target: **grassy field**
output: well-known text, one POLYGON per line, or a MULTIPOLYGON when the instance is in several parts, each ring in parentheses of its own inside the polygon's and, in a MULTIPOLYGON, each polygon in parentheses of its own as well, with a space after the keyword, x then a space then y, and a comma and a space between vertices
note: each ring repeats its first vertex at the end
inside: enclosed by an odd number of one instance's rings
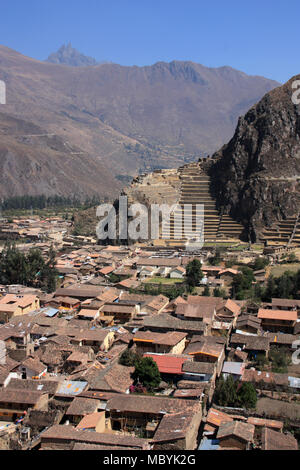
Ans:
POLYGON ((263 414, 268 417, 271 417, 276 419, 280 419, 287 418, 293 420, 300 420, 300 404, 289 403, 274 399, 265 397, 264 397, 257 400, 256 410, 259 414, 263 414))
POLYGON ((275 277, 280 277, 285 271, 289 271, 296 272, 300 269, 300 262, 296 263, 290 263, 279 265, 272 267, 271 268, 271 274, 275 277))
POLYGON ((204 242, 204 247, 223 247, 227 248, 232 247, 236 245, 236 242, 217 242, 219 243, 211 242, 204 242))
POLYGON ((239 244, 241 245, 233 246, 231 247, 231 251, 243 251, 249 246, 246 244, 239 244))
POLYGON ((251 245, 251 249, 256 251, 263 250, 264 246, 263 244, 255 243, 251 245))
MULTIPOLYGON (((226 248, 230 249, 232 251, 242 251, 246 249, 247 249, 248 245, 247 243, 229 242, 221 242, 217 243, 211 242, 205 242, 203 247, 209 247, 216 248, 214 247, 226 248)), ((262 245, 258 244, 257 244, 250 247, 254 250, 258 250, 262 249, 262 245)))

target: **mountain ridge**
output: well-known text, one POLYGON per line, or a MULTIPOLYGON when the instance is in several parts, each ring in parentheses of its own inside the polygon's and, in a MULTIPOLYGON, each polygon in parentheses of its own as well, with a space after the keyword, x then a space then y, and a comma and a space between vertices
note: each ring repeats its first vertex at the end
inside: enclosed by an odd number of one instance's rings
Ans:
MULTIPOLYGON (((153 66, 137 67, 123 66, 116 64, 106 64, 84 67, 75 67, 38 61, 25 56, 4 46, 0 46, 0 79, 6 82, 7 104, 1 108, 2 113, 38 125, 47 133, 59 136, 65 143, 81 150, 84 159, 98 161, 108 177, 98 174, 100 195, 111 195, 112 189, 117 193, 121 186, 120 181, 125 178, 133 177, 140 173, 162 168, 173 168, 187 162, 196 160, 202 155, 209 154, 221 147, 232 135, 238 117, 278 83, 261 77, 253 77, 227 67, 212 69, 191 62, 173 61, 169 64, 160 62, 153 66)), ((0 134, 5 128, 4 115, 0 121, 0 134)), ((38 145, 32 141, 32 151, 38 152, 38 145)), ((6 188, 0 187, 0 195, 5 196, 6 188)), ((66 186, 61 191, 69 191, 66 186)), ((20 186, 19 191, 26 190, 20 186)))

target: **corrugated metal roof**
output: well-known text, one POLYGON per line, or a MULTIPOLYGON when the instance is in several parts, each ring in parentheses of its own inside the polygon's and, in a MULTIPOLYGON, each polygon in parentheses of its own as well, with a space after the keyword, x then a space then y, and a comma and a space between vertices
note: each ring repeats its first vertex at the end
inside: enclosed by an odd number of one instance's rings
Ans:
POLYGON ((200 443, 198 450, 218 450, 219 448, 219 440, 217 439, 210 439, 204 438, 200 443))
POLYGON ((243 372, 244 366, 245 368, 244 363, 235 362, 231 362, 225 361, 223 365, 222 372, 223 373, 228 373, 237 375, 241 375, 243 372))
POLYGON ((288 379, 290 387, 296 388, 300 388, 300 378, 294 377, 290 377, 289 375, 288 379))
POLYGON ((51 307, 47 307, 49 308, 46 308, 44 312, 46 316, 51 317, 55 316, 59 311, 60 310, 51 307))
POLYGON ((80 394, 84 390, 88 383, 84 381, 69 381, 67 380, 58 386, 57 394, 64 395, 76 395, 80 394))

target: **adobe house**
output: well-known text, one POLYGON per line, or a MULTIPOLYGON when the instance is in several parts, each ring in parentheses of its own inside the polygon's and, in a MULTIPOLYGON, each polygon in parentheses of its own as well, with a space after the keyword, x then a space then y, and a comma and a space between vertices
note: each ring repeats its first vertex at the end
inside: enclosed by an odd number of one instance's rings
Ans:
POLYGON ((28 357, 23 361, 19 367, 19 369, 22 374, 22 378, 25 379, 30 378, 28 379, 38 378, 38 379, 45 375, 47 371, 47 366, 41 362, 38 358, 30 357, 28 357))
POLYGON ((13 421, 17 418, 23 416, 26 411, 30 408, 46 411, 48 410, 48 394, 41 391, 31 391, 24 390, 21 394, 19 389, 15 390, 11 389, 4 389, 0 391, 0 416, 5 420, 9 421, 13 421))
POLYGON ((59 309, 68 309, 70 310, 79 308, 80 304, 80 300, 72 297, 65 297, 59 296, 52 299, 49 303, 49 305, 53 306, 59 309))
POLYGON ((217 277, 220 272, 222 271, 222 267, 220 266, 202 266, 201 269, 204 274, 208 276, 210 276, 217 277))
POLYGON ((193 356, 194 361, 200 362, 215 363, 218 377, 220 375, 224 360, 225 356, 224 341, 223 343, 222 338, 216 338, 216 341, 212 341, 209 337, 204 337, 194 336, 185 350, 184 353, 193 356))
POLYGON ((24 332, 26 331, 20 332, 16 330, 16 329, 12 327, 13 328, 7 329, 7 332, 6 337, 2 336, 1 338, 5 343, 6 347, 10 350, 15 350, 19 349, 24 351, 25 352, 30 350, 32 345, 30 339, 30 333, 24 332))
POLYGON ((132 305, 124 305, 117 303, 108 303, 106 304, 100 308, 100 321, 102 317, 112 317, 114 318, 114 322, 123 323, 130 321, 137 312, 137 307, 132 305))
POLYGON ((223 305, 218 308, 217 311, 216 317, 220 320, 224 322, 232 322, 234 328, 236 323, 237 319, 241 312, 241 307, 231 299, 227 299, 229 300, 224 301, 223 305))
POLYGON ((78 448, 87 448, 81 446, 85 444, 90 448, 90 446, 105 446, 110 448, 126 450, 149 450, 150 448, 147 440, 131 436, 118 435, 109 433, 94 432, 90 430, 85 430, 77 429, 71 426, 59 425, 54 425, 41 434, 41 446, 42 450, 72 450, 77 444, 78 448))
POLYGON ((101 295, 103 288, 101 287, 94 287, 88 286, 90 287, 79 287, 75 288, 71 287, 67 288, 61 288, 57 289, 55 293, 55 297, 72 297, 76 299, 83 300, 94 298, 101 295))
POLYGON ((289 349, 291 353, 292 352, 296 350, 293 348, 293 344, 295 341, 295 335, 291 334, 281 333, 267 333, 267 337, 268 337, 270 342, 270 346, 275 346, 278 348, 289 349))
POLYGON ((100 308, 96 309, 98 308, 92 309, 94 308, 80 308, 82 309, 78 312, 77 317, 78 319, 87 320, 91 320, 89 321, 96 320, 100 315, 100 308))
POLYGON ((261 319, 261 324, 262 328, 266 331, 273 332, 279 332, 289 333, 293 334, 295 325, 298 319, 298 315, 296 310, 282 310, 268 309, 260 308, 258 311, 258 318, 261 319))
POLYGON ((216 371, 217 371, 215 363, 202 362, 198 362, 187 360, 182 366, 182 380, 197 382, 197 381, 206 382, 214 382, 216 377, 216 371))
POLYGON ((194 450, 197 446, 197 438, 202 417, 200 410, 195 409, 190 411, 188 410, 176 413, 168 414, 164 415, 155 432, 151 442, 154 451, 175 450, 194 450))
POLYGON ((279 310, 296 310, 298 313, 298 318, 300 315, 300 300, 292 299, 282 299, 272 298, 272 309, 279 310))
POLYGON ((229 415, 219 410, 212 407, 209 410, 205 420, 204 432, 206 436, 210 436, 212 437, 216 435, 218 431, 219 427, 222 423, 232 422, 233 418, 229 415))
POLYGON ((88 367, 88 363, 92 362, 92 356, 94 356, 94 351, 90 348, 89 352, 87 352, 73 351, 67 358, 63 366, 63 372, 69 374, 70 374, 79 367, 83 366, 83 367, 87 368, 88 367))
POLYGON ((247 353, 250 359, 255 359, 258 354, 262 354, 267 357, 270 349, 270 341, 268 337, 263 336, 259 336, 239 334, 235 333, 236 334, 232 334, 230 341, 230 345, 236 348, 239 347, 243 350, 242 351, 247 353))
POLYGON ((177 266, 176 268, 172 268, 170 271, 169 276, 170 274, 170 278, 180 279, 184 279, 185 277, 186 270, 181 266, 177 266))
POLYGON ((253 315, 240 315, 237 320, 235 326, 238 334, 240 331, 242 335, 244 333, 258 334, 259 331, 260 333, 261 325, 261 319, 260 319, 253 315))
MULTIPOLYGON (((75 397, 65 413, 65 418, 74 424, 78 425, 83 418, 87 415, 94 413, 98 413, 101 409, 101 404, 99 399, 88 398, 82 397, 75 397)), ((105 426, 105 420, 104 423, 105 426)))
POLYGON ((153 296, 155 297, 144 305, 142 311, 151 314, 160 314, 169 303, 169 298, 165 296, 160 294, 161 295, 153 296))
POLYGON ((90 414, 85 415, 81 420, 76 427, 77 430, 86 430, 93 431, 99 433, 104 433, 106 430, 105 415, 105 411, 102 411, 98 412, 94 412, 90 414))
POLYGON ((81 330, 76 328, 71 332, 67 335, 71 337, 70 343, 80 346, 90 346, 95 352, 102 351, 108 351, 112 344, 114 340, 114 331, 104 330, 100 328, 97 328, 93 330, 89 329, 85 329, 81 330))
POLYGON ((8 323, 12 317, 23 315, 36 310, 40 308, 40 303, 38 297, 35 295, 29 295, 18 296, 14 294, 8 294, 0 299, 0 323, 8 323))
POLYGON ((223 280, 226 286, 230 286, 232 283, 234 279, 238 274, 238 271, 234 269, 230 268, 227 268, 218 272, 218 278, 223 280))
POLYGON ((268 419, 264 419, 256 417, 248 417, 247 422, 254 425, 255 426, 255 430, 254 439, 257 440, 261 440, 264 428, 266 427, 278 432, 282 432, 284 423, 281 421, 274 420, 268 419))
POLYGON ((202 417, 201 404, 192 400, 185 400, 173 398, 147 396, 129 395, 118 395, 108 401, 106 410, 108 419, 110 419, 112 430, 134 431, 138 428, 142 430, 146 430, 148 424, 148 433, 155 433, 157 427, 165 415, 169 414, 192 411, 200 417, 200 422, 202 417))
POLYGON ((262 431, 262 441, 261 450, 298 450, 298 443, 294 436, 290 434, 285 434, 278 432, 274 430, 269 427, 265 427, 262 431))
POLYGON ((217 439, 219 440, 220 450, 224 449, 241 450, 250 450, 252 443, 253 445, 255 428, 253 424, 236 421, 230 421, 232 422, 221 423, 217 435, 217 439))
POLYGON ((145 317, 143 324, 145 329, 155 332, 166 333, 173 331, 183 332, 187 333, 187 337, 190 338, 194 335, 207 334, 208 330, 208 325, 200 320, 187 321, 179 319, 172 315, 166 312, 161 313, 161 314, 153 316, 145 317))
POLYGON ((178 354, 182 354, 185 348, 186 342, 187 333, 177 332, 176 331, 167 333, 156 333, 149 331, 138 331, 133 338, 133 342, 135 346, 137 352, 142 354, 149 352, 159 353, 178 354))
POLYGON ((48 394, 51 399, 55 394, 59 386, 59 382, 55 380, 39 379, 26 379, 26 380, 19 378, 11 378, 7 385, 7 389, 19 390, 21 395, 25 389, 25 391, 42 391, 48 394))
POLYGON ((214 318, 216 311, 215 306, 209 302, 205 303, 197 304, 185 303, 181 303, 176 306, 175 316, 180 319, 189 321, 198 320, 202 321, 211 322, 214 318))

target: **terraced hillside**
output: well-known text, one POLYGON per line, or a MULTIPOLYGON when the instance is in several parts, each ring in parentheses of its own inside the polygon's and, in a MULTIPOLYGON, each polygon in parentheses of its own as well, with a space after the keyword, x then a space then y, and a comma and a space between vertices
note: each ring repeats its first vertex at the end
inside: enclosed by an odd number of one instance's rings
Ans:
POLYGON ((288 246, 300 246, 300 210, 297 217, 291 217, 284 220, 279 221, 275 223, 270 227, 264 229, 262 233, 261 240, 265 242, 269 245, 276 243, 288 246))
POLYGON ((230 239, 238 239, 244 227, 234 221, 230 216, 220 214, 216 207, 216 203, 210 192, 210 178, 201 165, 201 163, 193 163, 179 168, 178 172, 180 179, 180 194, 178 202, 175 209, 172 213, 170 219, 170 223, 164 224, 161 233, 161 238, 172 244, 176 243, 181 244, 190 239, 196 239, 200 236, 197 230, 196 217, 196 207, 203 205, 203 213, 200 209, 197 214, 204 214, 204 241, 222 241, 230 239))

